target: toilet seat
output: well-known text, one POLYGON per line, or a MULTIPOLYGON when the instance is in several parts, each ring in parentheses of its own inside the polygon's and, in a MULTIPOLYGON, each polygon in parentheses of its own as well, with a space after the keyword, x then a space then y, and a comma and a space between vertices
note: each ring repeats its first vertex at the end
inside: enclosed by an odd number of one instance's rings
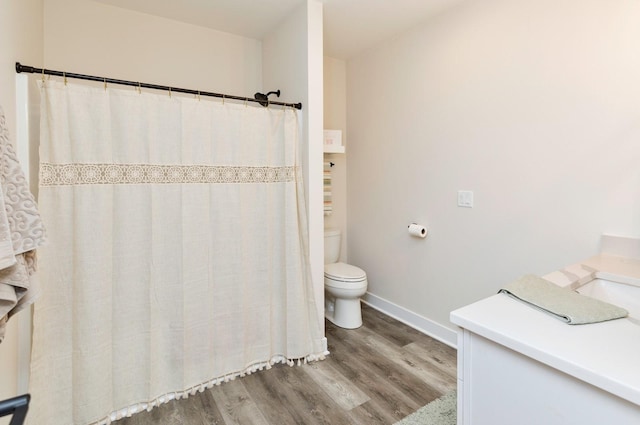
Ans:
POLYGON ((355 266, 340 262, 336 263, 326 264, 324 268, 324 277, 336 282, 349 283, 358 283, 366 280, 366 273, 361 269, 355 266))

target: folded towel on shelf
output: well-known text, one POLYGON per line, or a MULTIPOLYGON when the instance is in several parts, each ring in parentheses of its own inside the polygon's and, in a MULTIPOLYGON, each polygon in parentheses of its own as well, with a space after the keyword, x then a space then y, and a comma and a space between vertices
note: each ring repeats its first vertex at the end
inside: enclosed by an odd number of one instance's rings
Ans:
POLYGON ((546 280, 534 275, 526 275, 521 278, 507 285, 497 292, 506 294, 544 312, 548 313, 569 324, 584 324, 601 322, 626 317, 629 312, 622 308, 596 299, 581 295, 571 290, 562 288, 546 280))

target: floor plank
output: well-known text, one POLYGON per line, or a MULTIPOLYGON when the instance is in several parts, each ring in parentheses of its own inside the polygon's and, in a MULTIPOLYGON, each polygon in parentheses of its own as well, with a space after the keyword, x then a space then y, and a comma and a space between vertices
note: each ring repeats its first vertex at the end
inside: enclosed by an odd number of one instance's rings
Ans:
MULTIPOLYGON (((366 329, 361 330, 362 337, 356 341, 348 337, 347 330, 334 331, 335 335, 339 335, 340 342, 344 344, 353 356, 365 362, 369 365, 369 370, 377 375, 386 381, 386 385, 393 387, 403 394, 410 397, 419 407, 430 401, 440 396, 441 393, 432 387, 430 383, 419 378, 399 365, 395 353, 389 358, 376 347, 385 344, 386 340, 381 336, 366 330, 366 329)), ((390 349, 385 351, 388 353, 394 353, 393 349, 395 345, 389 345, 390 349)))
MULTIPOLYGON (((226 425, 240 425, 244 424, 269 425, 260 408, 259 409, 249 393, 244 386, 240 379, 236 379, 225 383, 216 388, 220 391, 211 391, 213 399, 219 408, 226 425)), ((196 418, 191 415, 189 423, 198 423, 196 418)))
MULTIPOLYGON (((329 343, 329 350, 336 354, 333 360, 337 369, 366 393, 372 400, 369 407, 384 417, 387 423, 392 423, 406 416, 416 410, 424 404, 416 401, 395 384, 396 378, 392 370, 387 367, 388 363, 379 355, 365 348, 364 340, 359 338, 344 340, 340 338, 334 338, 333 343, 329 343)), ((400 383, 400 387, 405 386, 400 383)))
POLYGON ((436 398, 456 387, 456 350, 363 304, 363 326, 354 330, 344 330, 326 321, 326 332, 330 354, 325 360, 300 366, 277 365, 268 370, 261 371, 212 388, 183 400, 175 400, 147 412, 143 412, 116 422, 117 425, 299 425, 391 425, 436 398))
POLYGON ((255 373, 242 379, 243 384, 261 410, 270 424, 297 425, 297 418, 290 413, 286 406, 288 402, 286 393, 280 387, 275 376, 268 371, 255 373))
POLYGON ((370 398, 354 384, 333 367, 331 362, 324 361, 322 362, 314 362, 307 365, 303 370, 317 384, 332 398, 334 402, 340 406, 343 410, 348 411, 370 400, 370 398))
POLYGON ((185 405, 185 417, 194 418, 198 418, 200 422, 195 422, 204 425, 225 425, 225 420, 214 399, 212 391, 205 391, 203 392, 184 400, 185 405))
MULTIPOLYGON (((367 342, 380 354, 385 358, 389 359, 406 372, 437 390, 435 397, 439 397, 441 393, 445 393, 453 389, 456 383, 456 367, 445 367, 438 358, 432 357, 431 353, 415 343, 410 343, 403 347, 398 347, 388 344, 381 340, 374 332, 366 337, 367 342)), ((449 361, 454 362, 455 358, 449 361)))
POLYGON ((334 401, 301 370, 308 365, 299 367, 290 367, 286 366, 275 368, 273 371, 278 380, 279 389, 287 394, 287 400, 286 407, 291 413, 296 415, 298 424, 313 425, 313 424, 324 425, 330 425, 349 424, 348 417, 341 409, 336 409, 334 401))

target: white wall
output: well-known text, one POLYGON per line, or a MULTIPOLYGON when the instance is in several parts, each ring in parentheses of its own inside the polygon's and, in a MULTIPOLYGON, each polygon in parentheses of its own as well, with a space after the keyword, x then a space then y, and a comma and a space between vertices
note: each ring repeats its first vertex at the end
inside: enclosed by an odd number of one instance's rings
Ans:
MULTIPOLYGON (((324 56, 324 83, 324 129, 342 130, 342 140, 344 147, 348 146, 346 103, 346 61, 324 56)), ((324 228, 337 228, 342 230, 341 248, 339 261, 348 262, 347 251, 347 179, 346 156, 349 152, 347 148, 347 154, 324 153, 324 160, 333 162, 335 166, 331 168, 332 184, 332 198, 333 210, 331 214, 324 217, 324 228)))
POLYGON ((371 293, 451 329, 448 312, 493 293, 526 272, 544 274, 598 253, 601 233, 640 237, 640 10, 640 2, 632 0, 543 0, 531 1, 487 0, 466 2, 415 29, 348 62, 348 191, 349 261, 366 269, 371 293), (413 221, 428 225, 430 235, 424 240, 408 237, 407 225, 413 221), (475 208, 457 208, 457 190, 474 190, 475 208))
POLYGON ((56 70, 138 81, 227 94, 252 97, 255 92, 262 90, 261 49, 260 41, 171 20, 85 0, 45 0, 44 30, 45 44, 45 67, 56 70))
MULTIPOLYGON (((15 144, 16 136, 16 83, 15 62, 30 63, 35 66, 41 66, 43 55, 43 7, 42 0, 0 0, 0 104, 4 110, 11 139, 15 144)), ((18 322, 30 312, 26 310, 20 313, 9 322, 5 339, 0 346, 0 400, 18 395, 18 349, 24 342, 19 334, 18 322)), ((0 419, 0 423, 9 423, 4 421, 0 419)))
POLYGON ((322 170, 323 112, 323 79, 322 4, 316 0, 308 0, 300 6, 268 36, 263 39, 263 78, 265 90, 282 90, 281 100, 288 102, 302 102, 303 106, 302 112, 304 128, 303 136, 308 140, 302 153, 308 215, 311 272, 320 322, 324 333, 324 282, 322 170))

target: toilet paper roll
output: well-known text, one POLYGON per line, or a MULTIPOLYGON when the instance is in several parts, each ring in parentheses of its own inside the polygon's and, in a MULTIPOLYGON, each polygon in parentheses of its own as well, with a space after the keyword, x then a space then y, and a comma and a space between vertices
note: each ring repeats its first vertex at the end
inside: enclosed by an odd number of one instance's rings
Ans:
POLYGON ((427 235, 427 229, 423 226, 415 223, 411 223, 408 227, 409 234, 412 236, 416 237, 425 238, 427 235))

